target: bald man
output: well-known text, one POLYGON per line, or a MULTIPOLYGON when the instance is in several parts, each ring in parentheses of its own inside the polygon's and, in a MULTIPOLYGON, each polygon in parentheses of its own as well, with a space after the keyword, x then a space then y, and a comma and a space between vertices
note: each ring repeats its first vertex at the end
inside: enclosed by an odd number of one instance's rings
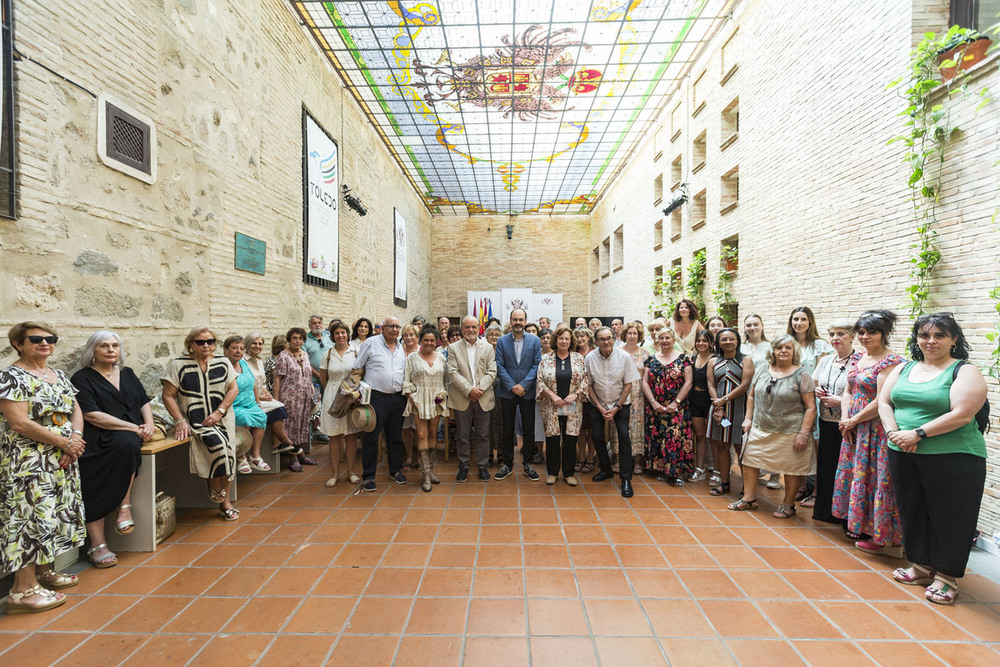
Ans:
POLYGON ((454 411, 456 423, 457 439, 456 446, 459 462, 456 482, 461 483, 467 481, 470 464, 470 431, 474 426, 476 438, 475 446, 479 479, 485 482, 490 478, 488 467, 490 450, 489 435, 490 413, 495 403, 493 384, 497 374, 494 349, 485 339, 479 339, 478 334, 479 323, 477 317, 467 316, 461 321, 462 338, 448 346, 447 374, 449 383, 448 404, 454 411))

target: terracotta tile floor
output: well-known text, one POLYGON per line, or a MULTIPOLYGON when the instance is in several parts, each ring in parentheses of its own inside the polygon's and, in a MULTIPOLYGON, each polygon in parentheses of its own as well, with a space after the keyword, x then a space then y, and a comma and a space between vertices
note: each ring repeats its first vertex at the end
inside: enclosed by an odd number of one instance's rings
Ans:
POLYGON ((769 516, 778 492, 765 491, 759 512, 733 513, 700 482, 678 489, 644 478, 635 482, 636 496, 626 501, 610 483, 547 487, 517 474, 502 482, 454 484, 455 462, 436 467, 444 482, 429 493, 420 492, 415 471, 408 486, 392 485, 381 466, 378 493, 357 495, 348 483, 326 490, 328 452, 319 447, 320 468, 240 481, 240 521, 227 525, 211 511, 189 511, 179 515, 177 532, 152 554, 120 554, 120 566, 107 570, 85 569, 67 604, 52 613, 0 618, 0 664, 283 665, 477 665, 850 664, 951 665, 1000 664, 1000 584, 971 573, 964 579, 960 604, 946 609, 922 601, 921 590, 896 585, 888 576, 896 561, 859 552, 844 539, 841 530, 800 517, 784 521, 769 516))

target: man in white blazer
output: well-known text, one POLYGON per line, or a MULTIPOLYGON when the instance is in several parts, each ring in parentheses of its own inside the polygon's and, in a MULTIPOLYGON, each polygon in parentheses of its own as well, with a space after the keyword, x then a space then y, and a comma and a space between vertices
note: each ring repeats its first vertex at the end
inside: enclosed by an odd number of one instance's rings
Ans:
POLYGON ((474 425, 476 436, 476 453, 479 476, 482 481, 488 481, 490 477, 488 469, 490 412, 495 404, 493 385, 497 372, 494 349, 486 340, 478 338, 479 323, 477 318, 468 315, 462 321, 461 328, 463 338, 448 347, 447 371, 449 384, 448 405, 455 412, 459 466, 456 481, 460 483, 467 480, 470 463, 470 430, 474 425))

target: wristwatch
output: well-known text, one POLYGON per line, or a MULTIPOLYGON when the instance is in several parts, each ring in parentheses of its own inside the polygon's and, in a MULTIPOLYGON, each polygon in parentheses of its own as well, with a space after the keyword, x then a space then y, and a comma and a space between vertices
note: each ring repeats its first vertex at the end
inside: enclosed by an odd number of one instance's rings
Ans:
POLYGON ((916 428, 915 431, 919 438, 923 439, 927 437, 929 437, 923 428, 916 428))
POLYGON ((225 416, 227 409, 220 406, 221 407, 217 408, 222 416, 225 416))

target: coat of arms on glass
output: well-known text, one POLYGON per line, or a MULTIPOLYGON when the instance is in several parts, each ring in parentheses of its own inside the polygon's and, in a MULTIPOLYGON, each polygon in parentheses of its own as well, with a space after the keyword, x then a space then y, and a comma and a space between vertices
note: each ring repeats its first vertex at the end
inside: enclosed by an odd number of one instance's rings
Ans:
POLYGON ((720 26, 736 0, 434 0, 425 2, 289 0, 313 37, 340 71, 429 206, 437 213, 587 213, 680 79, 688 74, 692 60, 720 26))

